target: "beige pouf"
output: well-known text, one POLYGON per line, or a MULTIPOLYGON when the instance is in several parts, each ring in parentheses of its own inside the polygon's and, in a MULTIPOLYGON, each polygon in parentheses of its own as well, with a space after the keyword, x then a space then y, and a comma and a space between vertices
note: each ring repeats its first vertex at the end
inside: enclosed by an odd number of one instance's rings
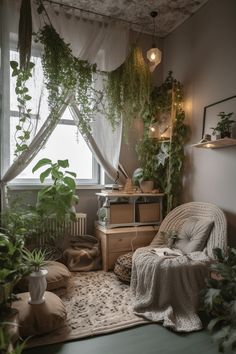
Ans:
POLYGON ((19 332, 22 337, 26 337, 34 335, 40 335, 48 333, 53 331, 63 326, 67 315, 65 306, 59 297, 53 293, 49 292, 45 292, 45 302, 41 304, 33 305, 28 303, 29 297, 29 292, 17 294, 18 301, 13 301, 12 307, 19 311, 19 332))
MULTIPOLYGON (((47 290, 50 291, 63 287, 67 287, 71 274, 67 267, 63 264, 59 262, 55 261, 48 261, 44 268, 48 270, 48 273, 46 277, 47 283, 47 290)), ((20 291, 28 291, 28 277, 24 277, 18 282, 17 287, 20 291)))
POLYGON ((133 252, 130 252, 128 253, 118 257, 115 264, 114 268, 114 272, 121 281, 130 283, 131 279, 132 265, 132 258, 133 252))

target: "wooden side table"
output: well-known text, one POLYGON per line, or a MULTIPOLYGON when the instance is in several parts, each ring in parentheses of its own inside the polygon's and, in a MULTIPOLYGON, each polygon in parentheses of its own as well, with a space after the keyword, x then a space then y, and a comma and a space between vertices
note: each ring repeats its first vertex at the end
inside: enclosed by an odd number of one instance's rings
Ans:
POLYGON ((114 268, 115 261, 119 256, 136 249, 140 247, 148 246, 154 237, 158 230, 159 226, 153 226, 123 227, 111 229, 106 228, 96 223, 95 228, 95 232, 96 236, 101 242, 103 268, 104 272, 114 268))

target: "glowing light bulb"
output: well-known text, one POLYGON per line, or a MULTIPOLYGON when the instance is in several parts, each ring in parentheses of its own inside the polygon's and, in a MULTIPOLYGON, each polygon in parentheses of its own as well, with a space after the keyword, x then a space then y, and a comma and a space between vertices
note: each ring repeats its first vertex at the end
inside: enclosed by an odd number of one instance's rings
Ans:
POLYGON ((152 61, 155 61, 156 56, 155 53, 152 53, 150 57, 152 61))
POLYGON ((152 132, 155 132, 155 127, 151 126, 150 129, 152 132))

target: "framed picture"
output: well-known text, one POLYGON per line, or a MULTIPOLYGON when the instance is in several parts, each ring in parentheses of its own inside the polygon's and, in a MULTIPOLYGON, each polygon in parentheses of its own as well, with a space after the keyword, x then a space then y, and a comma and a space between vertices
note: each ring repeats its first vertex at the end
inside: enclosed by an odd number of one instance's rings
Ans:
MULTIPOLYGON (((212 139, 213 141, 214 137, 215 136, 212 137, 212 132, 214 131, 210 128, 215 128, 220 118, 219 116, 218 116, 220 112, 224 112, 227 114, 233 112, 231 119, 236 121, 236 95, 233 96, 229 97, 213 103, 204 107, 203 123, 202 134, 202 138, 207 134, 211 135, 212 139)), ((232 137, 236 139, 236 124, 233 125, 232 137)))

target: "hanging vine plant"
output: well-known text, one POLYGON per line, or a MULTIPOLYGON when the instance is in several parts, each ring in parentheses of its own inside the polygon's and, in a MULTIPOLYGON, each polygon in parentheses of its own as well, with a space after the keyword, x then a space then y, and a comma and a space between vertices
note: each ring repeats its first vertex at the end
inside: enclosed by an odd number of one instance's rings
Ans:
POLYGON ((14 137, 16 144, 14 154, 17 158, 20 154, 28 148, 28 141, 29 143, 31 133, 33 129, 33 125, 31 121, 31 109, 27 106, 32 97, 29 94, 29 90, 27 86, 27 82, 32 75, 32 71, 34 67, 34 63, 30 62, 27 65, 20 68, 19 64, 15 61, 11 61, 10 65, 12 69, 12 77, 16 77, 16 81, 15 92, 17 96, 17 101, 19 112, 19 119, 16 128, 14 137))
POLYGON ((183 97, 183 88, 181 84, 172 77, 171 71, 164 83, 159 88, 155 87, 152 92, 150 97, 149 114, 145 117, 144 122, 145 126, 143 139, 138 143, 136 148, 141 167, 145 170, 149 165, 153 166, 153 177, 158 188, 166 194, 165 203, 165 211, 168 212, 178 205, 182 184, 181 182, 185 157, 184 150, 184 144, 186 143, 188 135, 188 129, 184 122, 185 114, 182 107, 183 97), (158 120, 162 112, 169 112, 170 116, 172 112, 172 133, 169 141, 163 140, 160 137, 156 139, 150 138, 150 128, 154 120, 158 125, 158 120))
POLYGON ((142 118, 145 113, 149 101, 151 88, 151 79, 148 65, 144 61, 141 49, 138 47, 133 47, 124 63, 119 68, 107 74, 107 84, 106 95, 108 103, 107 112, 106 116, 111 123, 113 127, 123 119, 124 131, 126 132, 131 125, 134 118, 138 116, 142 118))
POLYGON ((45 79, 46 77, 46 86, 49 95, 48 97, 49 107, 52 113, 58 109, 58 108, 64 101, 65 94, 70 92, 75 94, 75 98, 80 110, 79 128, 82 133, 86 133, 90 131, 90 124, 93 118, 94 111, 102 97, 101 93, 93 89, 93 75, 96 71, 96 66, 90 64, 84 60, 80 60, 73 55, 70 47, 59 35, 51 24, 47 24, 36 34, 36 41, 40 41, 44 48, 44 52, 42 58, 42 63, 45 79))

